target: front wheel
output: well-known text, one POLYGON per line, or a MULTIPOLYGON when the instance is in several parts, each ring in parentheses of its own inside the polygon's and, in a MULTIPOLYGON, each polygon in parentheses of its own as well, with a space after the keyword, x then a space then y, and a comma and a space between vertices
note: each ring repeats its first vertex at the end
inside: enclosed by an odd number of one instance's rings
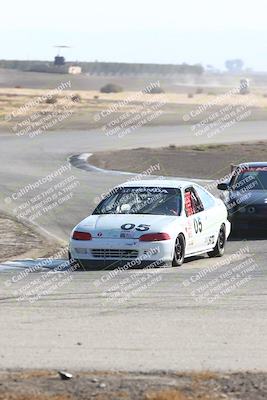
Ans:
POLYGON ((226 237, 226 232, 225 225, 223 224, 220 229, 217 242, 216 245, 212 251, 208 252, 208 256, 211 257, 222 257, 225 251, 226 237))
POLYGON ((72 267, 76 267, 76 269, 80 269, 83 268, 82 264, 77 260, 73 259, 71 254, 69 250, 68 252, 69 266, 72 267))
POLYGON ((179 234, 175 241, 174 258, 173 256, 172 266, 175 267, 181 266, 183 264, 185 256, 185 240, 183 235, 181 234, 179 234))

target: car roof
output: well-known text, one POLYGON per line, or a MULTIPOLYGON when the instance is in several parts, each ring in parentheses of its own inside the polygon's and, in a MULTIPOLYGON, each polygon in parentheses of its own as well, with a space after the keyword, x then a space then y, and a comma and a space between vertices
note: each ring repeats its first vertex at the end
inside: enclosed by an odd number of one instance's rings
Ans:
POLYGON ((239 164, 237 167, 241 167, 243 166, 251 168, 263 167, 267 167, 267 161, 265 162, 248 162, 239 164))
POLYGON ((195 185, 193 182, 184 180, 173 180, 157 179, 155 180, 137 180, 126 182, 120 185, 117 186, 120 187, 152 187, 171 188, 177 188, 182 189, 189 186, 195 185))

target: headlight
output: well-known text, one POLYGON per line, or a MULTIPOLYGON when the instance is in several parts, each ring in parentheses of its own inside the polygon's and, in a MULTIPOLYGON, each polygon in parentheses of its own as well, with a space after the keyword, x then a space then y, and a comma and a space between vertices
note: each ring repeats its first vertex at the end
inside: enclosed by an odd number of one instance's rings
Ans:
POLYGON ((251 206, 247 208, 247 212, 250 214, 254 214, 256 211, 255 207, 251 206))

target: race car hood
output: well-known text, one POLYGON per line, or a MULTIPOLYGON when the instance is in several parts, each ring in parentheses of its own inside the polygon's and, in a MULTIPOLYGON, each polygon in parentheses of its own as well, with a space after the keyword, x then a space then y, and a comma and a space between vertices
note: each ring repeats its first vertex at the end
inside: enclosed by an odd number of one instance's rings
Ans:
POLYGON ((239 191, 232 191, 230 194, 229 200, 232 201, 237 201, 239 205, 245 206, 246 205, 252 205, 250 204, 257 205, 262 205, 266 204, 267 207, 267 191, 265 190, 251 190, 243 192, 239 191))
POLYGON ((138 238, 146 233, 154 233, 165 232, 168 226, 171 224, 179 221, 181 217, 174 216, 156 215, 112 214, 106 214, 104 215, 92 215, 83 220, 81 223, 76 226, 75 230, 78 230, 91 233, 92 237, 99 238, 138 238))

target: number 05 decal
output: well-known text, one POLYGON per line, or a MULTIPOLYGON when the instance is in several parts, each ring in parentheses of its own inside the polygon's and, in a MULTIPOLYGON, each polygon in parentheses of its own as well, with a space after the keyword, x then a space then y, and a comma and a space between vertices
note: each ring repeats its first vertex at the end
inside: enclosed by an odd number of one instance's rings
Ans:
POLYGON ((133 224, 128 224, 130 223, 126 224, 125 224, 121 226, 121 229, 126 230, 130 230, 134 229, 135 225, 133 224))
POLYGON ((121 229, 124 230, 131 230, 135 228, 136 227, 136 230, 141 231, 146 231, 150 229, 150 225, 142 224, 138 225, 137 228, 135 224, 133 224, 127 223, 129 224, 125 224, 121 226, 121 229))
POLYGON ((194 220, 194 225, 195 233, 197 234, 202 232, 203 227, 200 217, 196 218, 194 220))
POLYGON ((137 229, 135 230, 142 231, 146 231, 150 229, 150 225, 142 224, 141 224, 135 228, 137 229))

